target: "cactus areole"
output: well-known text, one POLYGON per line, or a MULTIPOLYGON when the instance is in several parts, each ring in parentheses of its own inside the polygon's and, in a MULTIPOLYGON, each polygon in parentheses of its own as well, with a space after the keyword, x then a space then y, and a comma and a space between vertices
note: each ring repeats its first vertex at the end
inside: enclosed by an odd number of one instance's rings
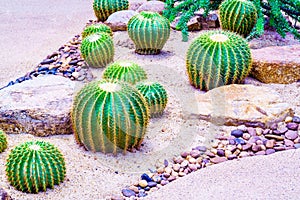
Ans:
POLYGON ((125 155, 126 150, 134 148, 139 148, 144 137, 149 120, 149 112, 145 98, 139 92, 139 91, 127 83, 116 80, 104 80, 95 81, 88 84, 79 91, 74 100, 71 115, 75 137, 78 143, 82 145, 87 149, 94 152, 112 153, 115 154, 122 151, 125 155))

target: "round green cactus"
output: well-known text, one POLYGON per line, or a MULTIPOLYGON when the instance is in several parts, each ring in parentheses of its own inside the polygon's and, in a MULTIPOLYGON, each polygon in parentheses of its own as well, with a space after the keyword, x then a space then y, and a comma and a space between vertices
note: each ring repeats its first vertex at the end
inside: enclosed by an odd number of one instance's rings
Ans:
POLYGON ((86 27, 82 33, 82 39, 83 39, 90 35, 95 33, 102 32, 109 34, 111 36, 113 36, 113 33, 110 27, 104 24, 93 24, 91 25, 86 27))
POLYGON ((0 131, 0 153, 4 151, 7 147, 7 138, 5 133, 1 130, 0 131))
POLYGON ((83 40, 80 49, 82 56, 88 65, 91 67, 97 68, 104 67, 109 63, 113 61, 114 53, 114 46, 113 41, 111 36, 107 34, 102 32, 103 33, 95 33, 88 36, 83 40))
POLYGON ((215 31, 208 31, 202 34, 192 42, 187 52, 186 65, 190 83, 195 87, 201 90, 209 90, 224 85, 241 82, 249 73, 252 65, 251 52, 248 44, 244 38, 232 32, 219 30, 215 31))
POLYGON ((127 10, 129 6, 129 4, 128 0, 94 0, 93 5, 94 12, 99 22, 100 21, 106 21, 109 16, 113 13, 122 10, 127 10))
POLYGON ((145 99, 139 91, 128 83, 112 79, 102 79, 102 80, 89 83, 79 91, 74 100, 71 112, 71 117, 75 138, 77 142, 88 150, 95 152, 112 153, 116 155, 119 151, 125 154, 127 150, 134 148, 139 148, 145 135, 150 116, 147 103, 145 99))
POLYGON ((135 63, 127 61, 119 61, 111 64, 107 67, 103 73, 103 78, 108 79, 116 79, 127 82, 134 85, 136 83, 143 80, 147 79, 147 75, 143 68, 142 68, 138 65, 135 63))
POLYGON ((228 30, 239 34, 245 37, 248 36, 254 27, 256 23, 257 17, 257 11, 255 6, 251 1, 245 0, 225 0, 220 4, 219 9, 219 13, 221 26, 223 30, 228 30))
POLYGON ((141 54, 159 54, 161 50, 170 36, 170 24, 168 20, 164 17, 155 12, 144 11, 134 16, 129 20, 127 28, 129 36, 133 41, 136 49, 136 53, 141 54))
POLYGON ((6 165, 6 174, 11 185, 17 189, 24 192, 34 193, 38 193, 40 191, 46 191, 47 188, 52 188, 56 185, 60 184, 64 180, 66 171, 64 158, 61 152, 53 145, 47 142, 39 141, 29 141, 15 147, 11 152, 8 157, 6 165))
POLYGON ((158 117, 162 115, 165 108, 167 104, 168 98, 167 93, 163 86, 159 83, 155 82, 141 82, 136 85, 136 87, 142 94, 146 99, 148 103, 150 110, 151 117, 158 117))

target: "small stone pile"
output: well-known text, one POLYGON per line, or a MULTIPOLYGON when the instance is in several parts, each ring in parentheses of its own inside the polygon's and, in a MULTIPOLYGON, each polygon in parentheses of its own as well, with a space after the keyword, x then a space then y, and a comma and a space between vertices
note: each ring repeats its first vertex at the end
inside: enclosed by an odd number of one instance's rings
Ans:
POLYGON ((258 155, 268 155, 280 151, 300 148, 300 117, 295 116, 293 117, 287 117, 284 122, 278 123, 267 129, 240 126, 236 129, 231 131, 230 134, 225 134, 217 135, 212 143, 210 148, 203 146, 198 146, 189 151, 182 152, 181 155, 173 158, 172 162, 165 160, 164 165, 149 173, 145 173, 141 175, 141 179, 134 184, 123 189, 121 194, 125 197, 138 198, 147 196, 149 193, 157 190, 163 186, 177 179, 202 168, 229 160, 258 155))

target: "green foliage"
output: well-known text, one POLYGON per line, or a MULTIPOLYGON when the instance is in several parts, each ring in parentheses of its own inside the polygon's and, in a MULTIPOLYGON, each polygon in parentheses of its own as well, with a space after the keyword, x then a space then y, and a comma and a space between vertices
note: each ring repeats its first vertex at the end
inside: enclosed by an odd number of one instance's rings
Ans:
POLYGON ((5 133, 1 130, 0 131, 0 153, 4 151, 7 147, 7 138, 5 133))
POLYGON ((239 34, 245 37, 248 36, 254 27, 256 23, 257 17, 257 13, 255 5, 250 1, 244 0, 225 0, 220 4, 219 11, 219 15, 221 26, 223 30, 228 30, 239 34))
POLYGON ((94 0, 93 5, 94 12, 96 16, 98 21, 100 21, 104 22, 112 13, 122 10, 127 10, 129 6, 129 4, 128 0, 94 0))
POLYGON ((11 152, 8 157, 6 165, 6 173, 8 180, 12 186, 21 191, 26 192, 33 193, 37 193, 40 191, 46 191, 47 188, 52 188, 56 185, 60 184, 64 180, 66 171, 64 158, 60 151, 53 145, 47 142, 39 141, 29 141, 15 147, 11 152))
POLYGON ((103 33, 98 33, 92 34, 86 37, 82 42, 80 49, 82 56, 88 65, 91 67, 97 68, 104 67, 109 63, 113 61, 114 53, 114 46, 113 41, 111 36, 107 34, 102 32, 103 33))
POLYGON ((129 20, 127 29, 129 36, 133 41, 136 49, 136 53, 141 54, 159 54, 169 37, 170 33, 170 24, 168 20, 164 17, 155 12, 144 11, 134 16, 129 20))
MULTIPOLYGON (((264 32, 265 15, 270 18, 270 25, 274 27, 279 34, 284 38, 287 32, 292 33, 295 37, 300 40, 300 35, 298 31, 292 26, 288 22, 283 15, 283 13, 288 16, 295 20, 295 22, 300 22, 300 0, 249 0, 255 5, 257 12, 257 21, 254 28, 247 38, 247 40, 251 40, 252 38, 261 36, 264 32)), ((189 0, 183 1, 167 0, 165 5, 165 9, 163 14, 171 23, 175 18, 177 16, 181 16, 177 26, 177 29, 182 31, 183 35, 183 41, 187 41, 188 36, 187 27, 187 23, 190 18, 194 16, 194 12, 203 9, 204 11, 204 18, 211 10, 217 10, 222 1, 220 0, 189 0), (178 4, 174 5, 176 1, 178 4)))
POLYGON ((251 52, 248 44, 245 39, 235 33, 219 30, 215 31, 208 31, 202 34, 190 44, 187 54, 186 65, 190 83, 196 88, 203 90, 209 90, 224 85, 241 82, 249 73, 252 65, 251 52))
POLYGON ((88 36, 95 33, 102 32, 109 34, 110 36, 114 36, 113 35, 112 31, 110 27, 104 24, 93 24, 91 25, 86 27, 82 33, 82 39, 83 39, 88 36))
POLYGON ((167 93, 163 86, 159 83, 155 82, 142 82, 138 84, 137 83, 136 87, 143 95, 147 101, 149 106, 150 110, 151 117, 158 117, 162 115, 165 108, 167 104, 168 98, 167 93))
POLYGON ((127 149, 135 148, 139 148, 145 135, 150 116, 147 103, 145 99, 139 91, 128 83, 110 79, 111 80, 101 79, 103 80, 91 82, 85 86, 76 94, 71 112, 71 116, 75 138, 77 142, 88 150, 95 152, 111 153, 116 154, 121 151, 125 154, 127 149))
POLYGON ((147 79, 147 75, 143 68, 142 68, 138 65, 135 63, 128 61, 119 61, 111 64, 107 67, 103 73, 103 78, 106 79, 116 79, 127 82, 134 85, 136 83, 143 80, 147 79))

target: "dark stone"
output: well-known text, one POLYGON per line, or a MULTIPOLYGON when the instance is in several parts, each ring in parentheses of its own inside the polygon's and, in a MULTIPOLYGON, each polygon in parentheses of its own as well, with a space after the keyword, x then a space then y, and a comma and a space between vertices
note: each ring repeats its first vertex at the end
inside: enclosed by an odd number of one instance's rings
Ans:
POLYGON ((135 192, 133 190, 127 189, 122 189, 122 194, 126 197, 128 197, 135 196, 135 192))
POLYGON ((145 173, 141 175, 141 179, 144 180, 146 180, 148 182, 154 181, 151 179, 153 178, 151 178, 145 173))
POLYGON ((243 140, 244 139, 239 138, 235 138, 234 140, 236 144, 240 144, 243 145, 247 143, 243 140))
POLYGON ((276 152, 274 149, 267 149, 265 153, 266 153, 266 155, 272 154, 276 152))
POLYGON ((156 187, 157 183, 153 181, 149 182, 148 181, 148 186, 151 187, 156 187))
POLYGON ((38 72, 47 71, 49 70, 49 67, 47 66, 42 66, 38 68, 38 72))
POLYGON ((20 77, 17 79, 16 80, 17 83, 21 83, 21 82, 25 81, 25 77, 20 77))
POLYGON ((221 156, 225 156, 225 151, 222 149, 217 149, 217 155, 223 157, 221 156))
POLYGON ((144 188, 145 191, 149 191, 151 188, 148 186, 144 188))
POLYGON ((81 60, 71 60, 69 63, 69 65, 75 65, 81 60))
POLYGON ((198 146, 192 149, 198 150, 202 152, 204 152, 208 149, 204 146, 198 146))
POLYGON ((189 154, 189 152, 182 152, 181 155, 181 157, 186 158, 189 154))
POLYGON ((148 195, 143 191, 139 191, 138 197, 144 197, 148 195))
POLYGON ((46 59, 44 60, 40 63, 41 65, 50 64, 54 62, 56 60, 52 59, 46 59))
POLYGON ((164 166, 167 167, 168 167, 169 163, 168 164, 168 160, 165 159, 164 162, 164 166))
POLYGON ((278 136, 282 135, 282 132, 276 129, 277 130, 273 130, 272 132, 274 135, 278 135, 278 136))
POLYGON ((291 130, 297 130, 298 126, 298 124, 294 122, 289 123, 287 124, 287 128, 291 130))
POLYGON ((243 133, 243 131, 241 130, 237 130, 239 129, 231 131, 231 135, 237 138, 240 137, 242 137, 243 133))
POLYGON ((292 120, 292 122, 300 124, 300 117, 296 116, 294 116, 292 120))
POLYGON ((236 159, 237 157, 237 155, 233 154, 229 154, 231 155, 228 155, 227 159, 230 160, 236 159))

